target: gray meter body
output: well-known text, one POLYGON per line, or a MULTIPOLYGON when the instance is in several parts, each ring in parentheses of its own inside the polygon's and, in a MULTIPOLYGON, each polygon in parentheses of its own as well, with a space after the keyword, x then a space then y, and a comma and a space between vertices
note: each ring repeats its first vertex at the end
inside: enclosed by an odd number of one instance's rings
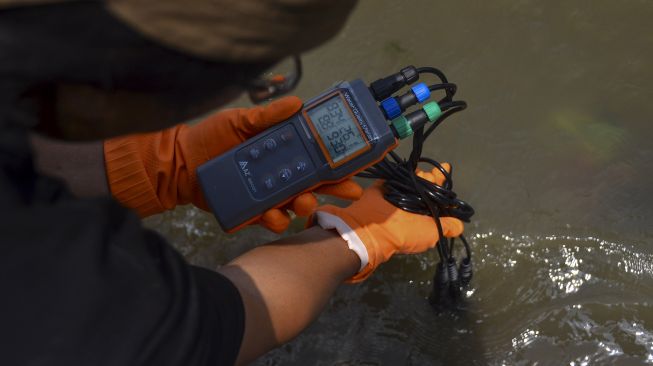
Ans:
POLYGON ((305 103, 302 109, 290 118, 261 133, 199 167, 196 172, 205 197, 222 228, 228 232, 232 232, 260 217, 266 210, 284 205, 301 193, 313 190, 321 185, 341 181, 356 174, 379 161, 398 143, 384 116, 364 82, 358 79, 350 82, 342 82, 305 103))

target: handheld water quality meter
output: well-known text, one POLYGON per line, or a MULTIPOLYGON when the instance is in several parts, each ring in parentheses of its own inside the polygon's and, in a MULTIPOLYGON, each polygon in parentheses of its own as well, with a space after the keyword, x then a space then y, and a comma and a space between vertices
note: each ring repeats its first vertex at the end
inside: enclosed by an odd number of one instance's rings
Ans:
POLYGON ((206 199, 223 229, 231 232, 259 218, 266 210, 284 205, 301 193, 311 191, 323 184, 334 183, 355 175, 366 178, 383 180, 384 199, 402 210, 433 217, 438 230, 436 249, 440 259, 435 272, 432 292, 428 299, 435 308, 443 306, 458 306, 462 289, 469 285, 473 271, 470 245, 462 234, 455 238, 445 238, 440 217, 454 217, 468 223, 474 212, 473 208, 455 195, 450 173, 436 160, 422 156, 422 149, 426 140, 443 121, 452 115, 465 109, 467 105, 464 101, 454 100, 457 89, 438 68, 408 66, 396 73, 366 85, 359 79, 349 82, 342 82, 307 102, 297 114, 199 167, 197 174, 206 199), (440 170, 445 180, 439 185, 420 177, 417 171, 419 164, 440 170), (413 135, 412 150, 408 158, 402 158, 391 150, 398 145, 398 140, 413 135), (420 82, 401 95, 393 95, 401 89, 417 81, 422 73, 432 74, 439 79, 440 83, 429 85, 420 82), (455 257, 454 246, 457 239, 464 245, 465 256, 459 264, 455 257), (427 101, 435 90, 445 91, 445 96, 437 101, 427 101), (419 103, 422 108, 403 114, 407 109, 419 103))
POLYGON ((346 179, 378 162, 397 145, 396 135, 367 85, 361 79, 348 82, 342 82, 305 103, 302 109, 288 120, 280 123, 199 167, 197 173, 205 197, 222 228, 230 233, 257 219, 266 210, 284 205, 299 194, 312 190, 323 184, 333 183, 346 179))

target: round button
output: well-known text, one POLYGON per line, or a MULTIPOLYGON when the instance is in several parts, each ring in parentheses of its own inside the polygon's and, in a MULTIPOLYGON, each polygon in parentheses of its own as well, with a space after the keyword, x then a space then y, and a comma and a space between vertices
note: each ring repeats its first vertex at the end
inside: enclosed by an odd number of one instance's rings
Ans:
POLYGON ((302 161, 298 161, 295 166, 296 171, 299 172, 303 172, 305 171, 307 166, 306 162, 302 161))
POLYGON ((271 138, 264 141, 264 148, 270 151, 274 150, 277 146, 277 142, 273 139, 271 138))
POLYGON ((260 156, 260 152, 259 148, 254 147, 249 150, 249 154, 252 159, 256 159, 260 156))
POLYGON ((264 178, 263 182, 265 186, 267 189, 271 189, 274 188, 275 185, 274 178, 270 176, 264 178))
POLYGON ((290 180, 292 176, 292 172, 291 170, 287 168, 284 168, 279 171, 279 175, 280 179, 284 182, 286 182, 290 180))
POLYGON ((284 132, 280 135, 280 138, 282 142, 286 142, 291 141, 293 136, 292 132, 288 131, 284 132))

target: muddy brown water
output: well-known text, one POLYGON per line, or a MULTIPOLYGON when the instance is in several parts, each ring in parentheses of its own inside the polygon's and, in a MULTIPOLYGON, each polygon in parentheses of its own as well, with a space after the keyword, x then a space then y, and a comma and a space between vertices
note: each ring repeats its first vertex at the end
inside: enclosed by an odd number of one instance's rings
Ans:
MULTIPOLYGON (((436 314, 427 304, 437 254, 394 258, 364 284, 340 287, 321 317, 297 339, 260 359, 254 365, 586 365, 605 364, 630 365, 653 364, 653 127, 653 1, 531 1, 505 0, 452 2, 416 1, 404 2, 363 0, 337 39, 304 56, 305 76, 295 94, 307 99, 338 80, 360 77, 369 81, 409 64, 438 66, 459 86, 458 96, 469 103, 469 109, 449 119, 429 142, 424 155, 454 164, 455 190, 475 207, 477 214, 466 229, 475 253, 476 273, 471 290, 466 294, 466 311, 436 314)), ((257 227, 229 236, 223 234, 211 216, 194 209, 184 208, 148 219, 147 223, 164 234, 192 262, 214 269, 249 248, 277 237, 257 227)), ((291 230, 301 230, 301 222, 295 222, 291 230)), ((247 105, 245 98, 236 104, 247 105)))

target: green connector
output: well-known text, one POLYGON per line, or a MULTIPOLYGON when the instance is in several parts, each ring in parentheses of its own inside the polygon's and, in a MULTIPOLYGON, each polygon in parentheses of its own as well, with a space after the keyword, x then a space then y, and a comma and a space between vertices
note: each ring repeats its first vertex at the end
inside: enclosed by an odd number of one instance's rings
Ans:
POLYGON ((398 134, 400 139, 403 139, 413 134, 413 130, 408 121, 402 114, 401 116, 397 117, 391 121, 391 123, 394 127, 398 134))
POLYGON ((440 116, 442 112, 440 107, 437 102, 433 101, 431 101, 423 105, 423 109, 427 116, 430 122, 435 122, 440 116))

